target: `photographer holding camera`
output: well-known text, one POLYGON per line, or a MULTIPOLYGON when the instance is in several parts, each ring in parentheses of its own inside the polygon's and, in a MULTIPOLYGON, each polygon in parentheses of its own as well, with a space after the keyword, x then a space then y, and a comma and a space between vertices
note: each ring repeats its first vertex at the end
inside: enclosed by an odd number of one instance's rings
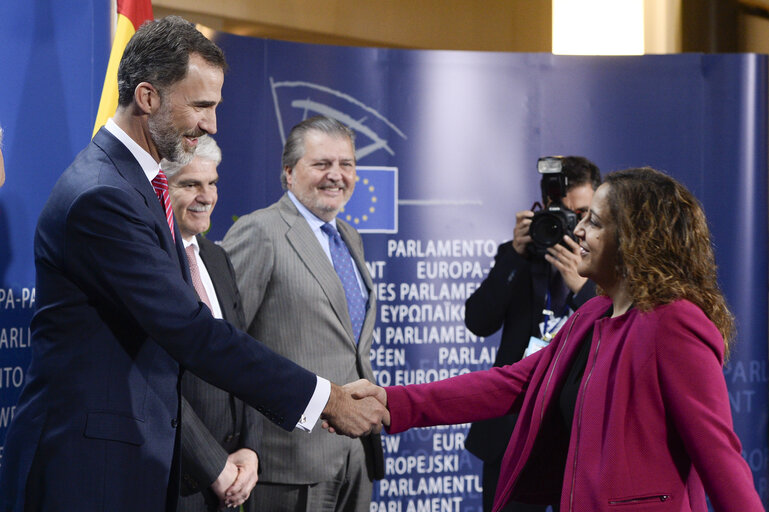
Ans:
MULTIPOLYGON (((577 265, 580 259, 579 245, 573 240, 573 230, 579 220, 589 208, 594 192, 601 183, 600 171, 596 165, 583 156, 540 158, 537 169, 542 175, 541 184, 544 206, 540 211, 525 210, 517 213, 513 240, 499 245, 494 265, 486 279, 466 302, 465 325, 477 336, 490 336, 502 327, 502 335, 494 366, 502 366, 514 363, 546 345, 570 314, 595 295, 595 284, 577 274, 577 265)), ((499 475, 501 461, 515 424, 515 414, 472 424, 465 445, 469 452, 483 460, 483 506, 485 512, 491 511, 499 475)), ((504 508, 505 512, 544 511, 546 506, 510 503, 504 508)))

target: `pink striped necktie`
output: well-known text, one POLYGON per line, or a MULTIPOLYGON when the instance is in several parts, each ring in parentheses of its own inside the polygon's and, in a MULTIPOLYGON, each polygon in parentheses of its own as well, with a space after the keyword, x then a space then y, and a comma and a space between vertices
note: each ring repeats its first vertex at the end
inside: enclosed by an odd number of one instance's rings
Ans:
POLYGON ((165 212, 167 222, 171 231, 172 237, 175 242, 174 226, 173 211, 171 206, 168 188, 168 181, 162 169, 159 169, 159 171, 155 178, 151 181, 152 185, 161 204, 165 212))
POLYGON ((186 249, 188 261, 192 282, 200 300, 208 306, 209 310, 213 311, 213 309, 204 285, 202 281, 201 275, 196 256, 194 247, 191 243, 186 249))

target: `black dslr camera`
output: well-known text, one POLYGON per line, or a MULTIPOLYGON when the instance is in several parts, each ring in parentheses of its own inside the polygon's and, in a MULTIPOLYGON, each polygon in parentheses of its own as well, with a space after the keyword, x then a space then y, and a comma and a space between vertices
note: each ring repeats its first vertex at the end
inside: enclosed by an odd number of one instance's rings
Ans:
POLYGON ((527 248, 535 256, 543 257, 547 252, 548 248, 558 243, 563 243, 563 236, 567 235, 575 240, 574 231, 579 220, 577 214, 565 206, 562 201, 566 194, 568 179, 563 172, 562 167, 563 157, 558 156, 540 157, 537 163, 538 172, 542 174, 541 187, 544 208, 534 213, 529 231, 532 241, 527 248))

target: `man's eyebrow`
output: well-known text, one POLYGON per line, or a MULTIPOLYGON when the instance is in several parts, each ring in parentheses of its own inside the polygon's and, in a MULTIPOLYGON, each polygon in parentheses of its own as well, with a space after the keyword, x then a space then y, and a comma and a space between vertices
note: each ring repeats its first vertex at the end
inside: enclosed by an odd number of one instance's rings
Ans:
POLYGON ((198 179, 188 178, 187 179, 183 179, 178 181, 177 185, 184 185, 197 184, 202 183, 202 181, 198 179))
POLYGON ((217 103, 216 101, 202 100, 195 101, 194 100, 193 105, 199 107, 208 107, 217 106, 223 102, 223 99, 220 99, 217 103))

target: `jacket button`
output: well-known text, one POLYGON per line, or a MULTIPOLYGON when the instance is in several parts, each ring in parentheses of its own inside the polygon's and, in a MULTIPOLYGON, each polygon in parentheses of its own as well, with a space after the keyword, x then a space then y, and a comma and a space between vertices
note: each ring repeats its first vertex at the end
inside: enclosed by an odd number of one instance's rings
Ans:
POLYGON ((171 420, 171 424, 172 428, 176 429, 178 425, 178 421, 177 418, 172 418, 171 420))

